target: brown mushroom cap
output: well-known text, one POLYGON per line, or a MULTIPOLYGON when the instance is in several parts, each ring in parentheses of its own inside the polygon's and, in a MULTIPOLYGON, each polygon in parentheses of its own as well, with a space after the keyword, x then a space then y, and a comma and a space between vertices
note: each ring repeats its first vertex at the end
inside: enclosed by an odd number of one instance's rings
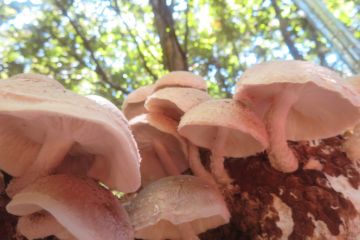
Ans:
POLYGON ((139 156, 136 144, 129 129, 127 122, 118 109, 118 115, 94 101, 66 90, 54 80, 44 77, 29 78, 28 76, 17 75, 16 77, 0 81, 0 168, 14 176, 21 176, 32 166, 40 154, 46 159, 48 166, 54 167, 50 155, 58 151, 60 158, 73 151, 79 153, 90 154, 94 156, 94 162, 87 175, 100 180, 110 187, 125 192, 135 191, 140 185, 139 156), (44 146, 52 150, 45 153, 44 146), (55 143, 49 144, 50 139, 55 143))
POLYGON ((360 102, 359 98, 353 89, 346 84, 338 74, 326 68, 308 62, 293 60, 295 61, 274 61, 258 64, 246 70, 239 80, 234 98, 243 101, 250 100, 253 104, 253 109, 262 118, 269 108, 271 103, 271 99, 278 94, 285 88, 295 87, 304 85, 298 99, 292 107, 289 112, 286 128, 287 139, 296 141, 317 139, 330 137, 341 133, 347 128, 353 125, 358 121, 360 113, 359 110, 360 102))
POLYGON ((101 187, 92 180, 84 178, 79 178, 67 175, 52 175, 39 179, 14 196, 12 200, 6 207, 7 211, 15 215, 24 216, 43 210, 48 212, 69 232, 78 239, 96 240, 111 239, 126 240, 133 239, 133 230, 129 221, 128 215, 119 202, 109 191, 101 187))
POLYGON ((204 102, 189 110, 182 118, 179 125, 178 130, 180 134, 188 139, 194 144, 209 149, 213 147, 213 142, 217 135, 219 128, 231 129, 222 150, 226 157, 242 157, 251 155, 264 150, 268 146, 267 134, 262 122, 247 108, 242 104, 236 101, 229 99, 219 99, 204 102))
POLYGON ((134 117, 147 112, 147 111, 144 107, 144 103, 147 97, 153 93, 154 89, 154 85, 146 85, 148 86, 143 86, 138 88, 128 95, 123 104, 122 107, 123 112, 127 119, 131 119, 134 117))
POLYGON ((173 71, 163 76, 159 79, 156 82, 154 91, 167 87, 184 87, 195 88, 197 89, 206 91, 207 87, 206 85, 206 81, 201 77, 190 72, 184 71, 173 71))
POLYGON ((180 239, 180 234, 177 225, 189 222, 196 235, 207 230, 224 224, 229 221, 230 215, 222 196, 216 189, 206 184, 204 181, 197 177, 186 175, 180 175, 163 178, 150 184, 139 192, 139 194, 126 206, 132 223, 135 229, 135 237, 147 239, 180 239))
POLYGON ((211 97, 205 92, 197 89, 191 88, 167 87, 168 88, 161 89, 157 91, 148 97, 145 103, 145 108, 150 112, 160 113, 169 117, 175 120, 179 121, 182 115, 193 107, 203 102, 211 99, 211 97))
POLYGON ((163 115, 154 113, 148 113, 136 117, 130 120, 130 126, 139 148, 140 154, 142 158, 140 167, 142 184, 146 184, 155 180, 169 175, 166 170, 160 159, 153 144, 155 141, 162 144, 172 158, 172 163, 175 165, 179 172, 185 171, 188 167, 186 144, 177 132, 177 122, 163 115))

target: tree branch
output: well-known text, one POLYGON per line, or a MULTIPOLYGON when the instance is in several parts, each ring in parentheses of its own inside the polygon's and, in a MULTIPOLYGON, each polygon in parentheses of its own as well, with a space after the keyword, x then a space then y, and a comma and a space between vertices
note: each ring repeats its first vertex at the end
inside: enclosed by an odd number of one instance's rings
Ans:
POLYGON ((281 11, 277 3, 277 0, 271 0, 272 5, 275 11, 276 18, 278 19, 280 27, 280 30, 284 40, 288 48, 290 53, 293 57, 295 59, 303 59, 303 57, 296 47, 295 48, 295 44, 291 37, 290 33, 287 30, 288 24, 286 20, 281 16, 281 11))
POLYGON ((91 46, 90 42, 86 37, 81 31, 79 26, 78 23, 73 20, 69 15, 67 11, 63 5, 60 1, 61 0, 55 0, 55 5, 60 9, 62 13, 69 21, 76 33, 81 39, 85 48, 89 53, 92 60, 95 64, 96 68, 95 67, 95 71, 99 76, 102 81, 106 83, 111 87, 124 93, 124 94, 128 94, 129 92, 128 90, 114 83, 107 74, 96 57, 94 51, 91 46))
POLYGON ((158 79, 158 77, 151 69, 148 65, 145 57, 137 40, 135 35, 132 33, 131 29, 127 23, 122 19, 120 8, 119 8, 117 0, 113 0, 114 5, 113 8, 118 16, 119 16, 122 22, 125 26, 127 30, 128 33, 133 40, 136 46, 137 51, 145 69, 152 77, 154 81, 158 79))
POLYGON ((180 45, 175 31, 174 24, 171 7, 166 5, 166 0, 150 0, 154 15, 156 28, 159 34, 160 42, 162 48, 164 64, 164 67, 170 71, 183 70, 187 70, 188 68, 186 53, 183 50, 180 45))
POLYGON ((191 1, 186 1, 187 4, 185 12, 185 25, 184 42, 184 51, 187 56, 188 50, 188 45, 189 29, 189 13, 190 5, 191 1))
POLYGON ((316 29, 306 20, 306 25, 308 26, 310 35, 312 40, 314 41, 315 45, 315 49, 320 61, 320 64, 328 67, 329 65, 326 60, 326 58, 325 54, 323 50, 323 44, 318 40, 319 36, 316 29))

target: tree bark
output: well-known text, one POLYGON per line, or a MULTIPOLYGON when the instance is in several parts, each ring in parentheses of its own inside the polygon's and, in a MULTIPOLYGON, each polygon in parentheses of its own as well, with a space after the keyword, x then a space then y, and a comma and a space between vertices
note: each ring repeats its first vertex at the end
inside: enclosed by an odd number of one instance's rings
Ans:
POLYGON ((167 70, 171 71, 182 70, 188 70, 187 58, 185 52, 182 48, 178 40, 175 30, 175 25, 174 20, 172 15, 172 11, 171 7, 166 4, 166 0, 149 0, 153 10, 155 21, 155 26, 158 32, 162 49, 163 55, 164 66, 167 70))

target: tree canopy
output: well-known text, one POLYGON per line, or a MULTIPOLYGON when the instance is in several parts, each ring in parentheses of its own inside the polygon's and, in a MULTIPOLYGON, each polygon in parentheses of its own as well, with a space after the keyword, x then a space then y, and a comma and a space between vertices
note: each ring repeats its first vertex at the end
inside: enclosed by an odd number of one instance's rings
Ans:
MULTIPOLYGON (((334 69, 346 74, 351 74, 351 70, 342 59, 340 54, 333 49, 330 42, 312 25, 306 13, 290 0, 187 0, 173 1, 155 0, 145 1, 105 0, 101 1, 91 0, 4 0, 0 4, 0 79, 17 73, 30 71, 52 75, 70 89, 85 94, 95 93, 105 96, 120 105, 127 94, 140 86, 151 83, 168 71, 185 69, 204 76, 208 82, 210 91, 214 96, 225 97, 231 95, 236 80, 247 67, 259 62, 275 59, 306 59, 334 69)), ((360 1, 327 0, 326 5, 332 14, 346 27, 355 38, 360 39, 360 1)))

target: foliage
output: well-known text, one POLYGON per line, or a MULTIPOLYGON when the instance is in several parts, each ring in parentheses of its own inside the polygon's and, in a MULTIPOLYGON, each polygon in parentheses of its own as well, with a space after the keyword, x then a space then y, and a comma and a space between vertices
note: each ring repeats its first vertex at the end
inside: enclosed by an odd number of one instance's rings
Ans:
MULTIPOLYGON (((109 98, 120 106, 127 93, 140 86, 151 83, 169 70, 164 67, 163 50, 160 45, 158 30, 154 24, 154 12, 150 4, 143 1, 135 0, 128 1, 122 0, 50 0, 45 1, 33 0, 21 1, 7 0, 0 4, 0 77, 4 78, 20 72, 31 71, 52 75, 67 87, 84 94, 96 93, 109 98)), ((255 63, 273 59, 293 59, 289 51, 289 43, 297 50, 301 58, 317 62, 341 71, 349 71, 326 41, 309 23, 304 13, 297 8, 291 0, 276 1, 266 0, 181 0, 167 2, 175 23, 173 27, 178 41, 186 57, 189 70, 204 76, 209 82, 210 92, 215 96, 230 97, 237 78, 246 68, 255 63), (278 5, 282 13, 276 14, 274 3, 278 5), (284 34, 288 36, 290 43, 284 41, 284 34)), ((356 37, 360 37, 360 1, 327 0, 327 4, 330 9, 352 32, 356 37)))

